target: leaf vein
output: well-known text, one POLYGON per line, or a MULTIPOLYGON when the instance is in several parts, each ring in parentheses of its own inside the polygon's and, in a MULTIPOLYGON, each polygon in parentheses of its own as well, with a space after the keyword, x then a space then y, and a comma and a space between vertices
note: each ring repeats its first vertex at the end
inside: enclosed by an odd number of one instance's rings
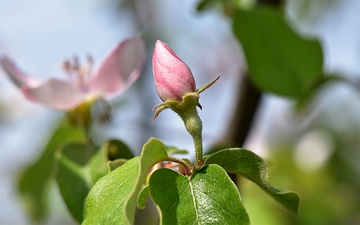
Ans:
POLYGON ((195 196, 194 189, 192 185, 190 178, 189 181, 189 185, 190 189, 193 202, 195 211, 196 219, 193 224, 197 224, 196 223, 200 225, 199 217, 198 212, 197 204, 195 196))

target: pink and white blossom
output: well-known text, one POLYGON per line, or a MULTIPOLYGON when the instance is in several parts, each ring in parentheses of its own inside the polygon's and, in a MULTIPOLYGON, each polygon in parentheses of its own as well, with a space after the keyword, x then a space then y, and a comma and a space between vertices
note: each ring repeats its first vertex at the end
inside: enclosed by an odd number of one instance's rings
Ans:
POLYGON ((92 71, 93 60, 88 57, 88 68, 81 67, 77 58, 72 61, 65 61, 64 68, 68 76, 69 80, 62 80, 55 78, 50 79, 44 82, 29 76, 20 70, 12 60, 7 57, 1 57, 1 64, 14 84, 21 89, 26 98, 31 101, 40 103, 55 110, 68 111, 76 107, 80 104, 90 99, 104 97, 109 97, 120 94, 133 84, 140 76, 145 56, 145 45, 140 37, 134 37, 125 40, 112 48, 98 68, 92 71))
POLYGON ((160 98, 164 101, 171 100, 182 101, 182 97, 187 93, 196 91, 196 86, 194 78, 190 69, 174 52, 168 45, 157 39, 155 46, 152 60, 153 66, 154 79, 155 83, 156 90, 160 98))

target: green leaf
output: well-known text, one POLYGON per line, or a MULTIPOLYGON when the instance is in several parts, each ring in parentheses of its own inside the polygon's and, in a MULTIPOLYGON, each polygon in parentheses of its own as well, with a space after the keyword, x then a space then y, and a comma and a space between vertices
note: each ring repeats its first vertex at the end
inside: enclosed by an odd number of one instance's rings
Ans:
POLYGON ((90 189, 96 182, 97 180, 109 173, 108 164, 110 159, 115 159, 117 163, 120 160, 124 160, 124 158, 132 158, 133 156, 128 147, 120 141, 116 140, 108 140, 101 146, 100 151, 95 151, 95 147, 91 145, 86 146, 82 144, 73 143, 66 146, 58 151, 56 155, 57 165, 55 173, 55 177, 60 190, 60 192, 66 204, 68 209, 76 221, 77 220, 80 224, 83 220, 83 211, 85 199, 90 189))
POLYGON ((83 224, 127 224, 123 212, 125 202, 134 187, 138 173, 139 167, 139 157, 135 157, 123 165, 107 175, 98 180, 98 181, 92 188, 86 200, 85 211, 85 219, 83 224))
POLYGON ((130 159, 134 157, 133 153, 132 152, 128 146, 126 144, 119 140, 112 139, 105 142, 101 147, 107 149, 106 151, 108 155, 108 160, 125 159, 130 159))
POLYGON ((298 98, 304 89, 313 83, 314 79, 322 76, 323 56, 321 47, 318 41, 314 40, 307 40, 302 38, 292 30, 279 12, 274 9, 265 7, 259 7, 250 11, 237 11, 234 18, 233 25, 233 31, 243 47, 250 74, 252 80, 261 90, 281 95, 298 98))
POLYGON ((136 204, 138 195, 143 182, 148 174, 148 171, 157 163, 169 159, 164 145, 159 139, 151 138, 143 147, 140 157, 140 166, 136 186, 126 202, 126 216, 128 221, 132 224, 135 213, 136 204))
POLYGON ((86 161, 84 159, 87 154, 87 149, 85 145, 79 144, 72 144, 68 145, 56 154, 57 161, 57 165, 55 173, 55 178, 57 182, 61 195, 69 211, 74 219, 80 223, 83 221, 83 209, 85 199, 90 189, 93 184, 87 172, 85 165, 86 161))
POLYGON ((20 175, 18 183, 20 195, 23 201, 26 210, 33 219, 39 222, 44 218, 47 213, 47 205, 48 189, 53 167, 54 154, 58 147, 67 142, 78 141, 85 142, 86 138, 82 130, 71 126, 64 120, 60 122, 44 149, 42 154, 38 160, 26 168, 20 175))
POLYGON ((212 3, 212 1, 210 0, 203 0, 199 2, 197 6, 197 10, 199 11, 203 11, 210 7, 209 5, 213 4, 212 3))
POLYGON ((152 137, 143 147, 140 157, 133 158, 126 163, 100 179, 92 188, 86 200, 85 212, 86 214, 84 224, 133 224, 136 206, 137 198, 144 181, 148 173, 152 166, 159 162, 166 160, 168 156, 166 152, 165 147, 161 141, 152 137))
POLYGON ((99 179, 107 174, 108 174, 109 170, 108 169, 108 164, 107 149, 101 148, 100 147, 100 151, 96 152, 93 156, 88 162, 86 166, 87 172, 89 176, 90 182, 93 184, 95 184, 99 179))
POLYGON ((134 156, 130 149, 122 142, 119 140, 112 139, 114 140, 109 140, 105 142, 101 145, 100 150, 97 154, 92 157, 88 165, 92 179, 93 183, 94 183, 109 172, 115 169, 126 162, 129 159, 133 158, 134 156))
POLYGON ((138 196, 138 200, 137 201, 139 210, 140 209, 144 209, 146 205, 146 201, 150 194, 149 190, 149 186, 147 185, 145 185, 140 192, 138 196))
POLYGON ((272 197, 292 213, 297 214, 300 201, 299 196, 295 192, 283 190, 274 187, 269 184, 268 175, 268 170, 266 162, 260 157, 254 153, 250 151, 244 149, 236 148, 231 149, 226 149, 215 153, 207 158, 205 162, 206 165, 213 164, 219 165, 229 172, 238 174, 254 182, 272 197))
POLYGON ((168 155, 181 154, 188 154, 188 151, 184 149, 178 149, 177 147, 173 146, 165 146, 166 150, 168 155))
POLYGON ((127 162, 129 160, 125 159, 115 159, 117 160, 109 161, 107 163, 108 172, 110 172, 121 166, 127 162))
POLYGON ((149 184, 151 197, 158 206, 161 212, 161 224, 165 225, 180 224, 238 224, 250 224, 248 215, 242 204, 240 195, 237 188, 228 176, 224 169, 217 165, 209 165, 204 167, 200 170, 195 172, 192 177, 186 177, 172 170, 166 169, 159 169, 154 172, 150 178, 149 184))
POLYGON ((305 89, 298 99, 297 103, 296 104, 296 109, 298 110, 302 110, 307 104, 309 102, 313 99, 320 90, 322 88, 332 82, 346 82, 346 81, 343 77, 337 76, 339 75, 330 74, 330 75, 318 77, 318 79, 315 79, 313 83, 307 88, 305 89))
MULTIPOLYGON (((101 147, 102 156, 98 156, 98 158, 93 160, 94 161, 90 162, 92 164, 91 168, 95 170, 99 171, 99 173, 97 177, 93 178, 97 180, 105 174, 114 170, 125 163, 130 159, 134 157, 133 153, 130 149, 126 144, 119 140, 112 139, 103 143, 101 147)), ((92 174, 97 174, 93 172, 92 174)))

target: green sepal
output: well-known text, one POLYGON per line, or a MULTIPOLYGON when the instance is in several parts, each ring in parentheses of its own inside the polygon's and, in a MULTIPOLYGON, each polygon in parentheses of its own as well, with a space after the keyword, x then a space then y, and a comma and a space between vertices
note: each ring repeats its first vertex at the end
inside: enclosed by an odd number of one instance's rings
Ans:
POLYGON ((175 112, 182 118, 186 116, 185 114, 188 114, 188 110, 193 111, 195 110, 196 113, 196 108, 199 104, 199 93, 197 92, 189 92, 182 97, 182 101, 181 102, 176 100, 168 100, 155 106, 153 110, 157 109, 156 110, 152 121, 154 121, 161 112, 168 108, 172 109, 175 112))
POLYGON ((225 149, 217 152, 207 157, 205 161, 205 165, 216 164, 221 166, 228 172, 234 173, 244 177, 254 182, 272 197, 288 210, 292 213, 297 214, 300 202, 300 198, 295 192, 279 189, 270 185, 268 178, 268 170, 266 162, 259 156, 252 152, 248 150, 237 148, 230 149, 225 149))
POLYGON ((185 121, 185 117, 189 117, 189 113, 191 114, 196 113, 196 106, 197 106, 201 109, 202 107, 199 102, 199 94, 207 89, 217 82, 218 79, 219 81, 220 76, 219 76, 210 82, 199 88, 194 92, 190 92, 185 94, 182 98, 182 101, 172 100, 171 99, 157 105, 153 108, 153 112, 156 109, 153 119, 153 121, 155 120, 160 113, 164 110, 168 108, 170 108, 175 112, 185 121))

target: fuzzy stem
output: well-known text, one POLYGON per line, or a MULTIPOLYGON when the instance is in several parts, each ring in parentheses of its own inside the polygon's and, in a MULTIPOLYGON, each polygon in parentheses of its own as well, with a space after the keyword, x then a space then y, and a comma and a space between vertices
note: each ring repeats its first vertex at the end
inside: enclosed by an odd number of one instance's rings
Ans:
MULTIPOLYGON (((183 121, 187 131, 189 132, 192 137, 194 141, 195 151, 195 167, 200 168, 203 164, 203 157, 202 134, 202 122, 199 116, 197 111, 197 107, 199 104, 199 92, 192 92, 186 94, 183 98, 183 102, 172 101, 168 101, 161 105, 158 110, 158 111, 163 109, 161 107, 166 107, 170 108, 180 116, 183 121)), ((216 81, 216 80, 212 82, 214 83, 216 81)))
POLYGON ((179 114, 182 119, 183 119, 186 129, 190 134, 192 137, 194 141, 195 153, 195 167, 198 167, 202 165, 203 160, 203 156, 202 135, 202 122, 196 110, 196 107, 192 107, 184 114, 179 114))
POLYGON ((202 136, 202 122, 200 118, 197 113, 195 114, 194 114, 186 120, 185 125, 187 130, 191 135, 194 141, 195 151, 195 165, 197 166, 199 162, 202 162, 203 160, 203 155, 202 136))

